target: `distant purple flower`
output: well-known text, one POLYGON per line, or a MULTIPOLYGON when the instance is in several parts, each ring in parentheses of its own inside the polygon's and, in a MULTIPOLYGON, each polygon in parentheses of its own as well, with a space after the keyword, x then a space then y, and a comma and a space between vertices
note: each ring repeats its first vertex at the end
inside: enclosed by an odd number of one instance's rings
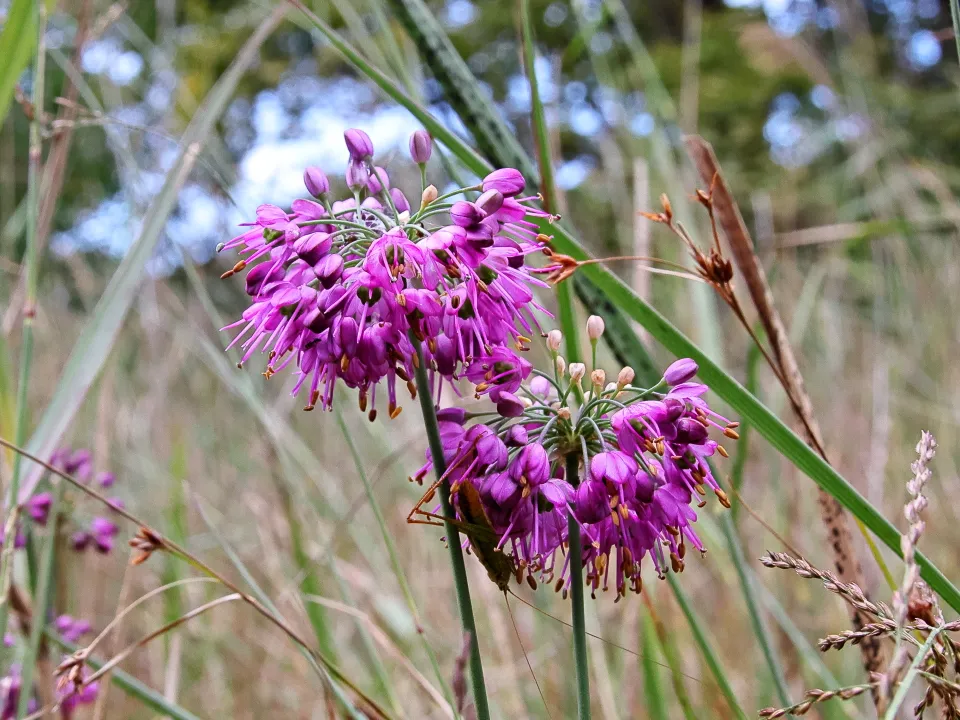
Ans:
POLYGON ((410 156, 415 163, 422 165, 427 163, 431 157, 432 147, 432 141, 430 136, 425 130, 421 129, 416 131, 410 136, 409 145, 410 156))
POLYGON ((105 518, 97 516, 93 518, 90 528, 90 536, 97 551, 103 554, 109 553, 113 548, 115 536, 119 533, 119 527, 111 521, 105 518))
POLYGON ((92 628, 88 621, 81 619, 76 619, 68 615, 61 615, 55 621, 55 626, 58 632, 68 641, 74 643, 78 642, 82 637, 90 632, 92 628))
POLYGON ((104 471, 97 474, 97 483, 103 488, 109 488, 113 486, 115 481, 115 477, 113 473, 104 471))
POLYGON ((46 525, 52 501, 52 495, 48 492, 34 494, 26 503, 26 510, 35 523, 42 526, 46 525))

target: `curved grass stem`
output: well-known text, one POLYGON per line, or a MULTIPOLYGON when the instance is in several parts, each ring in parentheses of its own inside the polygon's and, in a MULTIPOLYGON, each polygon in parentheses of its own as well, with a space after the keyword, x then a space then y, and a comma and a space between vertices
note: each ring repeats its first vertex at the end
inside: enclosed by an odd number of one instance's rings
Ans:
MULTIPOLYGON (((446 538, 453 570, 457 603, 463 629, 471 637, 470 658, 470 678, 478 720, 490 720, 490 714, 475 622, 459 531, 449 520, 444 520, 446 538)), ((446 471, 443 450, 435 408, 421 344, 418 339, 410 335, 417 354, 416 381, 425 428, 437 478, 442 477, 446 471)), ((454 514, 447 483, 441 483, 438 489, 444 518, 452 518, 454 514)))

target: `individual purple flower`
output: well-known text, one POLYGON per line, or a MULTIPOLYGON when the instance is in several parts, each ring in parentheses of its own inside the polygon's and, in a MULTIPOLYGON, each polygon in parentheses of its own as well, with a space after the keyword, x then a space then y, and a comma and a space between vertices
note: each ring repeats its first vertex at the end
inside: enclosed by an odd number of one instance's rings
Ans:
POLYGON ((365 187, 369 187, 370 173, 365 163, 352 160, 347 166, 345 179, 348 187, 351 191, 358 192, 365 187))
POLYGON ((82 637, 90 632, 92 628, 88 621, 81 619, 76 619, 68 615, 61 615, 55 621, 55 626, 58 632, 68 641, 74 643, 78 642, 82 637))
POLYGON ((107 471, 103 471, 97 474, 96 481, 99 486, 103 488, 109 488, 113 486, 115 482, 115 475, 112 473, 107 471))
POLYGON ((432 140, 429 134, 426 130, 420 129, 411 134, 409 142, 409 150, 412 160, 419 165, 424 165, 429 161, 432 151, 432 140))
POLYGON ((503 168, 495 171, 489 174, 483 179, 482 186, 484 191, 495 190, 499 191, 503 196, 508 197, 516 196, 521 193, 525 186, 525 181, 522 175, 519 171, 512 168, 503 168))
POLYGON ((46 525, 52 501, 52 494, 48 492, 34 494, 26 503, 26 510, 35 523, 42 526, 46 525))
POLYGON ((389 188, 389 178, 386 172, 382 167, 376 166, 371 169, 369 173, 369 178, 367 182, 367 190, 372 195, 376 195, 382 192, 385 188, 389 188))
POLYGON ((97 516, 91 521, 90 532, 90 536, 94 544, 95 549, 102 554, 107 554, 112 550, 115 536, 119 533, 119 527, 113 522, 104 517, 97 516))
POLYGON ((330 186, 328 178, 320 168, 316 167, 308 167, 304 172, 303 180, 307 191, 314 197, 319 199, 324 197, 330 191, 330 186))
POLYGON ((351 128, 344 132, 344 139, 351 158, 353 161, 364 161, 368 160, 373 156, 374 152, 372 141, 367 133, 359 129, 351 128))
POLYGON ((696 375, 698 368, 696 362, 689 358, 683 358, 676 361, 669 366, 664 373, 664 380, 668 385, 673 386, 679 385, 688 381, 696 375))

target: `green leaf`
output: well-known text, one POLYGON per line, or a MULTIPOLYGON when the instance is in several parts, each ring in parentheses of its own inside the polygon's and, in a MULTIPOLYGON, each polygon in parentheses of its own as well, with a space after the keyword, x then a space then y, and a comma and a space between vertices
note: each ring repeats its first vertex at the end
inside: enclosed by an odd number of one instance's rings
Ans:
MULTIPOLYGON (((197 157, 231 98, 238 83, 249 66, 257 60, 259 47, 283 19, 283 8, 273 12, 247 41, 230 66, 212 89, 184 132, 176 158, 157 197, 152 203, 144 219, 140 233, 111 279, 67 360, 62 374, 51 399, 27 447, 30 452, 41 457, 47 457, 52 453, 71 424, 86 395, 102 368, 119 333, 125 318, 137 295, 146 266, 163 234, 167 219, 176 207, 178 194, 188 177, 197 157)), ((33 465, 30 469, 20 493, 21 502, 29 497, 40 477, 41 467, 33 465)))
POLYGON ((641 661, 643 677, 646 709, 651 720, 668 720, 669 716, 666 707, 666 702, 660 682, 660 675, 661 667, 656 663, 654 658, 658 655, 658 644, 654 624, 648 612, 643 615, 643 628, 641 637, 642 647, 641 661))
POLYGON ((13 0, 6 16, 6 21, 0 34, 0 126, 6 118, 14 93, 17 81, 29 63, 36 45, 37 36, 34 9, 34 0, 13 0))
POLYGON ((702 622, 678 580, 676 573, 666 573, 667 580, 691 628, 695 640, 712 675, 731 710, 739 720, 748 720, 738 702, 732 687, 723 669, 721 661, 715 652, 702 622))
MULTIPOLYGON (((877 510, 844 478, 809 447, 781 420, 741 385, 708 357, 674 325, 612 273, 597 264, 591 264, 578 271, 586 273, 610 300, 641 325, 674 356, 693 358, 699 365, 699 378, 737 413, 740 419, 748 422, 789 461, 835 498, 892 550, 900 556, 900 535, 896 527, 877 510)), ((922 576, 936 593, 955 610, 960 611, 960 592, 935 565, 918 552, 917 559, 922 569, 922 576)), ((554 243, 559 251, 579 259, 588 257, 581 245, 561 227, 544 223, 541 230, 554 232, 554 243)))

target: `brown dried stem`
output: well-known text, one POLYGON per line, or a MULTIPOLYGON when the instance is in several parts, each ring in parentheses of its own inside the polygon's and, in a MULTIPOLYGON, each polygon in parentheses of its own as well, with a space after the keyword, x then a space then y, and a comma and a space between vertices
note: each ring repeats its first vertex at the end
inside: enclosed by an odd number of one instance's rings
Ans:
MULTIPOLYGON (((736 262, 772 346, 773 360, 764 352, 765 356, 781 383, 793 409, 803 427, 807 442, 829 463, 820 430, 784 325, 774 304, 771 290, 738 207, 724 179, 711 145, 697 135, 685 138, 686 147, 703 181, 710 184, 709 194, 698 192, 698 199, 709 211, 715 246, 710 255, 721 253, 713 210, 729 242, 736 262)), ((861 586, 865 584, 862 568, 854 545, 847 514, 838 500, 820 488, 818 496, 822 520, 827 530, 833 552, 834 565, 840 578, 845 582, 861 586)), ((862 663, 868 674, 878 671, 884 662, 878 637, 868 637, 861 644, 862 663)), ((738 318, 751 335, 757 346, 763 349, 738 306, 731 304, 738 318)), ((852 622, 858 630, 866 621, 854 606, 851 611, 852 622)))

